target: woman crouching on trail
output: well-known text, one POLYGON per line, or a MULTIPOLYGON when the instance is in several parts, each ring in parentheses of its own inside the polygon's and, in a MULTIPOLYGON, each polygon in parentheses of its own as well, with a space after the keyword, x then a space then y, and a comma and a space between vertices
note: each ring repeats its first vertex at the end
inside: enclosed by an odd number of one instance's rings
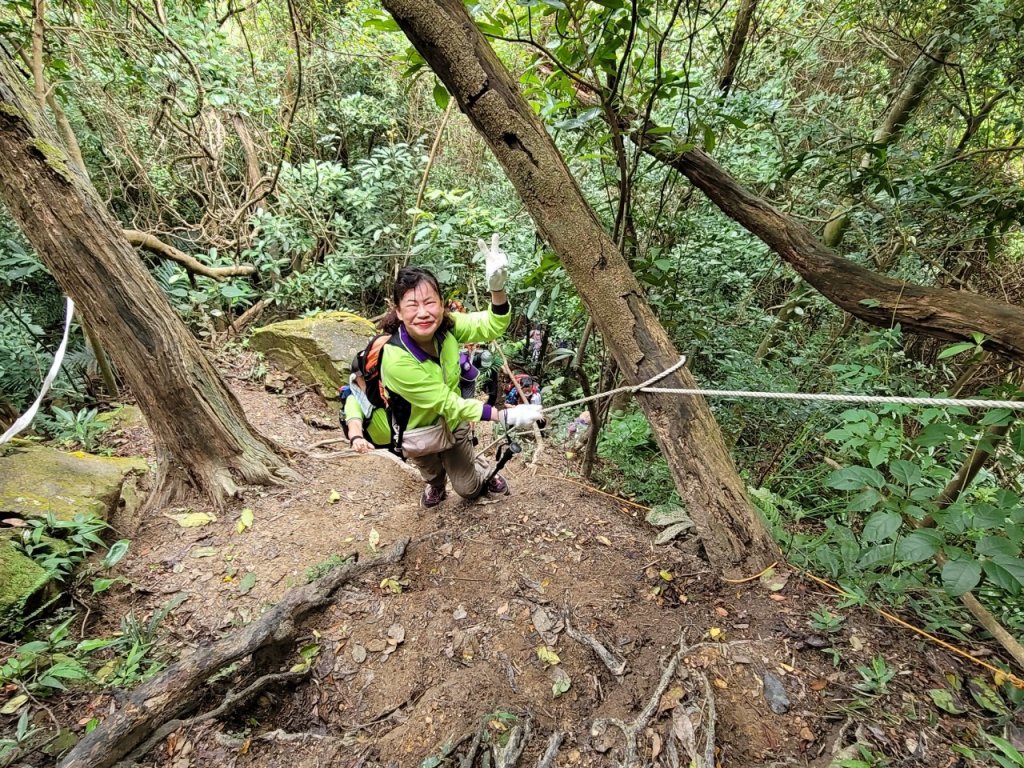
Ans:
POLYGON ((510 491, 507 481, 497 473, 491 478, 486 460, 475 457, 469 422, 480 421, 502 422, 510 426, 527 426, 541 419, 540 407, 525 405, 499 410, 474 399, 460 397, 460 346, 465 344, 490 342, 504 333, 510 322, 510 308, 504 288, 507 276, 507 256, 498 248, 498 235, 493 236, 490 249, 480 240, 480 248, 485 257, 488 288, 491 294, 491 307, 484 312, 464 313, 446 311, 437 278, 424 268, 406 267, 399 272, 394 291, 394 307, 382 323, 385 331, 394 334, 382 350, 381 379, 389 395, 394 423, 408 422, 399 430, 401 452, 419 471, 427 484, 420 505, 430 509, 446 499, 446 476, 450 478, 455 492, 470 500, 486 492, 507 496, 510 491))

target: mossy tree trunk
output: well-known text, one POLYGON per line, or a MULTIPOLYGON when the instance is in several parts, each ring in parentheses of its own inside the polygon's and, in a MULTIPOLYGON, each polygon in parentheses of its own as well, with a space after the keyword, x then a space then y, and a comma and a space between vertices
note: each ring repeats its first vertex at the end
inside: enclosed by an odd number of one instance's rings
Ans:
MULTIPOLYGON (((487 142, 526 205, 539 230, 560 257, 627 381, 637 384, 672 366, 680 358, 622 255, 589 207, 552 140, 519 92, 515 82, 468 15, 462 0, 384 0, 384 5, 487 142)), ((694 520, 712 565, 734 573, 760 570, 778 555, 773 539, 752 506, 707 403, 701 398, 645 394, 637 396, 671 469, 674 481, 694 520)), ((693 379, 684 369, 661 381, 665 387, 693 387, 693 379)))
POLYGON ((287 466, 272 443, 250 427, 238 402, 175 313, 82 172, 66 156, 30 94, 14 61, 0 48, 0 197, 62 289, 74 299, 83 318, 114 359, 134 393, 155 437, 159 458, 158 482, 151 503, 166 504, 194 487, 218 504, 236 493, 236 480, 263 484, 287 473, 287 466))

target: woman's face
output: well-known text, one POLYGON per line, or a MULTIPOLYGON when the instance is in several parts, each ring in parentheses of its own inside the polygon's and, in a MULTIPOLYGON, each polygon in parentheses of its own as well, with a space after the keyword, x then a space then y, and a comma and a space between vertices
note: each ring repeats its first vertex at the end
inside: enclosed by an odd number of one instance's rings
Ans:
POLYGON ((398 316, 415 342, 420 343, 430 342, 443 320, 443 307, 440 296, 434 286, 424 280, 403 295, 398 305, 398 316))

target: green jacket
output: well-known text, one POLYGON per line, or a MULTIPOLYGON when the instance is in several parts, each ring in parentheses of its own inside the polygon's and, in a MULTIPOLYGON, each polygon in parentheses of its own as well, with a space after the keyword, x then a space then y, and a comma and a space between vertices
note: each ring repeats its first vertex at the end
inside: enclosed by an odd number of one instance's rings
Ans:
POLYGON ((489 342, 502 335, 510 324, 511 315, 508 303, 498 307, 491 306, 487 311, 468 313, 450 313, 455 327, 447 332, 439 332, 435 337, 435 346, 440 347, 440 360, 429 355, 412 340, 403 324, 397 333, 401 346, 390 344, 383 346, 382 379, 387 389, 400 395, 411 405, 411 412, 407 429, 430 426, 443 417, 453 431, 462 422, 490 420, 492 407, 478 400, 461 398, 460 393, 459 351, 462 344, 489 342))
POLYGON ((374 408, 368 423, 357 400, 354 396, 350 396, 345 400, 344 411, 345 421, 356 420, 362 421, 364 434, 375 447, 388 447, 391 438, 390 425, 386 410, 382 408, 374 408))

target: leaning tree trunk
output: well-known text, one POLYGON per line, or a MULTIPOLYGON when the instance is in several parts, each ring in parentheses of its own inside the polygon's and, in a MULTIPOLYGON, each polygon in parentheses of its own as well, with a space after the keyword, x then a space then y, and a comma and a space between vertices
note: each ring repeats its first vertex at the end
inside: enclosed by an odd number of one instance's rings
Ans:
MULTIPOLYGON (((560 257, 628 382, 637 384, 672 366, 679 355, 645 298, 644 293, 618 249, 598 221, 546 131, 518 91, 517 85, 468 15, 462 0, 384 0, 384 5, 487 142, 526 205, 539 230, 560 257)), ((645 394, 638 396, 713 566, 732 571, 761 569, 779 554, 767 529, 749 501, 709 407, 702 398, 645 394)), ((664 387, 693 387, 693 379, 684 369, 661 381, 664 387)))
POLYGON ((250 427, 240 406, 172 308, 81 171, 68 159, 31 97, 14 62, 0 48, 0 196, 62 289, 75 301, 86 322, 112 356, 134 393, 155 437, 159 461, 157 486, 151 500, 157 504, 169 502, 192 485, 218 503, 236 492, 235 478, 252 483, 267 483, 288 470, 273 444, 250 427))

